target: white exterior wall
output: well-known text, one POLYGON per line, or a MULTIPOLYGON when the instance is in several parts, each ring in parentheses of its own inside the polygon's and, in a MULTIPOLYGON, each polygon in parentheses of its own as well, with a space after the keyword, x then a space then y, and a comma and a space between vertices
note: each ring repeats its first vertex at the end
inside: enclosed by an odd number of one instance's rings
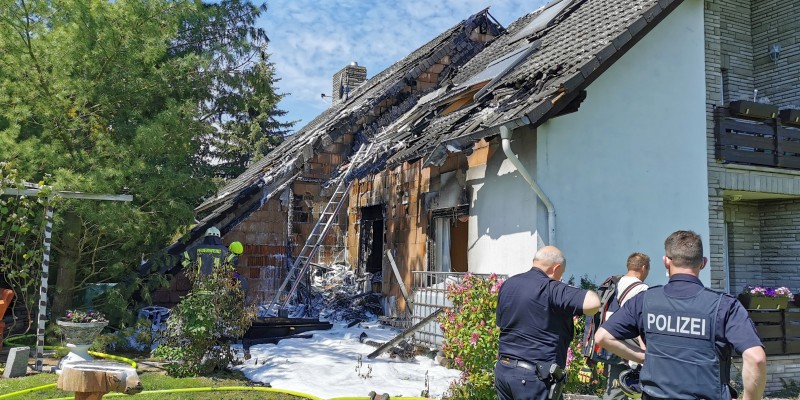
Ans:
MULTIPOLYGON (((472 197, 470 203, 470 218, 468 226, 468 263, 470 272, 481 273, 493 272, 512 275, 528 270, 537 248, 543 244, 539 234, 546 234, 546 229, 540 233, 536 232, 536 210, 537 206, 535 194, 512 164, 505 156, 502 150, 498 148, 486 164, 470 168, 467 174, 467 184, 472 188, 472 197)), ((536 136, 531 133, 518 135, 511 147, 515 153, 536 150, 536 136)), ((535 176, 535 157, 525 156, 520 160, 531 174, 535 176)))
MULTIPOLYGON (((624 272, 626 258, 632 251, 641 251, 651 255, 653 271, 648 283, 666 282, 662 261, 663 242, 668 234, 679 229, 691 229, 702 235, 707 253, 709 236, 703 31, 703 5, 701 0, 687 0, 600 77, 587 88, 588 96, 578 112, 553 119, 539 127, 535 135, 516 132, 513 148, 527 166, 535 160, 536 167, 528 169, 552 201, 556 212, 556 245, 563 250, 568 260, 566 277, 587 275, 598 282, 610 274, 624 272)), ((543 240, 547 240, 547 220, 544 206, 538 201, 538 215, 530 215, 534 194, 517 172, 501 174, 490 169, 506 156, 498 150, 488 165, 490 170, 473 191, 469 262, 471 271, 514 274, 529 269, 537 229, 543 240), (509 233, 509 219, 514 220, 520 229, 509 233), (490 187, 500 192, 491 196, 481 194, 490 187)), ((709 278, 707 267, 700 278, 708 284, 709 278)))

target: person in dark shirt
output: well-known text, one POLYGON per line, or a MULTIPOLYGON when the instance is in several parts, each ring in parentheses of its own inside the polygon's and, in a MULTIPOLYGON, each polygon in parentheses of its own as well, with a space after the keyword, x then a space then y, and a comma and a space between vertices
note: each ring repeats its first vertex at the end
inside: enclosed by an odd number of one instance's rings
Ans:
POLYGON ((676 398, 732 399, 733 394, 728 385, 730 379, 731 349, 741 353, 743 358, 742 378, 744 385, 743 400, 761 399, 765 387, 766 356, 760 340, 745 308, 732 296, 705 288, 697 276, 708 261, 703 255, 703 248, 700 236, 690 231, 676 231, 666 239, 663 261, 671 279, 665 286, 652 287, 629 301, 600 327, 595 337, 599 344, 620 357, 644 364, 641 373, 642 399, 676 398), (646 347, 646 351, 626 344, 623 340, 640 336, 646 347))
POLYGON ((592 315, 598 311, 601 302, 596 293, 570 286, 560 281, 566 269, 566 261, 561 251, 554 246, 546 246, 537 251, 533 260, 533 268, 527 272, 511 277, 502 284, 499 294, 496 321, 500 330, 498 359, 495 369, 495 387, 500 400, 548 399, 550 386, 539 378, 536 371, 537 366, 555 362, 561 368, 565 368, 567 351, 574 334, 573 316, 592 315))

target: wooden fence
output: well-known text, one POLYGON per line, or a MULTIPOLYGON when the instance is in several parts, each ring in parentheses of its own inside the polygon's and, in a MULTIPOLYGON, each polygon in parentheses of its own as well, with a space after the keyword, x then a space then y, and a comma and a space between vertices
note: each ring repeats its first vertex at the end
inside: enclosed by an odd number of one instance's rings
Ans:
POLYGON ((762 339, 767 355, 790 354, 800 354, 800 309, 796 308, 782 310, 748 310, 750 317, 754 322, 759 336, 762 339))
POLYGON ((715 113, 716 159, 726 163, 738 163, 795 169, 800 169, 800 129, 783 125, 777 119, 759 120, 750 120, 732 116, 726 108, 718 108, 715 113))

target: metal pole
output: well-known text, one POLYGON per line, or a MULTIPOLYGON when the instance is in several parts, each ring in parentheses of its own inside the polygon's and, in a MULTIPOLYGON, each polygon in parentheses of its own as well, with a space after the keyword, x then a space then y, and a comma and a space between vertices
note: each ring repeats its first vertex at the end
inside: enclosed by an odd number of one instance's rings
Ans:
POLYGON ((50 257, 53 219, 53 207, 48 203, 46 213, 46 223, 44 235, 44 249, 41 276, 41 280, 38 317, 36 348, 36 365, 35 369, 42 372, 43 362, 44 340, 45 331, 47 304, 48 281, 50 257))

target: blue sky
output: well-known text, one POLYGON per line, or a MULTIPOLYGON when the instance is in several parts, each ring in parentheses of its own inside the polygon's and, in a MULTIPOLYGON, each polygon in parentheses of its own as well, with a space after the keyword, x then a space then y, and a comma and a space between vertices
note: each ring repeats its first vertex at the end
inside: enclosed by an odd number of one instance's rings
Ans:
POLYGON ((280 81, 276 84, 280 92, 291 93, 278 106, 288 112, 287 120, 299 120, 294 130, 301 128, 330 105, 330 100, 321 98, 320 93, 331 94, 331 76, 353 60, 368 69, 368 79, 462 20, 489 6, 490 13, 504 26, 546 4, 547 0, 406 0, 401 2, 374 0, 268 0, 268 10, 261 18, 259 26, 265 28, 270 39, 268 51, 280 81))

